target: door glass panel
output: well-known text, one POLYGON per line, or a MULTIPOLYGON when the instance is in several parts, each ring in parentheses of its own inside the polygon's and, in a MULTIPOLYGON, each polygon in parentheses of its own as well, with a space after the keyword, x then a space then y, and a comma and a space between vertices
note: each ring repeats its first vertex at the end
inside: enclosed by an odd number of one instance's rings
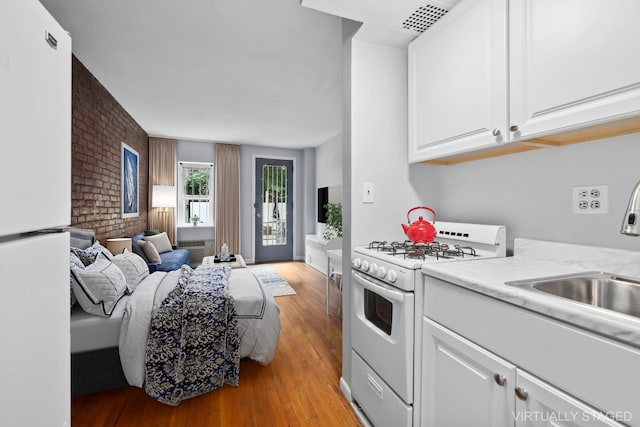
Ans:
POLYGON ((364 311, 365 317, 379 329, 389 335, 391 335, 392 325, 393 304, 388 300, 372 291, 368 289, 364 289, 364 311))
POLYGON ((287 245, 287 201, 288 197, 287 190, 287 167, 279 165, 264 165, 262 169, 262 224, 262 246, 287 245))

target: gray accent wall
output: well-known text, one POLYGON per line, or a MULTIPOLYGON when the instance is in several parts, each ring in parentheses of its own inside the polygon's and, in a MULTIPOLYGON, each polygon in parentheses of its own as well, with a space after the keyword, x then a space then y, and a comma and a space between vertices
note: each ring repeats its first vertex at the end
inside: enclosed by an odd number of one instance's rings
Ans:
POLYGON ((315 234, 316 202, 316 177, 317 165, 316 148, 304 148, 304 183, 305 187, 304 194, 304 234, 315 234))

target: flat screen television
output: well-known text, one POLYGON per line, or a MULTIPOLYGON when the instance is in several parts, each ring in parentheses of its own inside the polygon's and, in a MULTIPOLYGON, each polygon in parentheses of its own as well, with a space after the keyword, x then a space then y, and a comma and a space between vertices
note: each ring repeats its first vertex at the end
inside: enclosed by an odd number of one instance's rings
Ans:
POLYGON ((320 223, 326 223, 327 215, 327 210, 325 206, 329 201, 329 188, 327 187, 317 188, 317 221, 320 223))

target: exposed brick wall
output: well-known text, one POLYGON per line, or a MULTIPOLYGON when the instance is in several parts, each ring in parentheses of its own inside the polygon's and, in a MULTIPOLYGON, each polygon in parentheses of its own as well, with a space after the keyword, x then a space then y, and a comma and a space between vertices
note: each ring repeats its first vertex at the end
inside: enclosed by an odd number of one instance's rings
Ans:
POLYGON ((114 237, 127 237, 147 229, 148 187, 148 135, 77 58, 73 55, 72 72, 72 203, 71 222, 73 226, 95 230, 97 238, 102 241, 114 237), (139 153, 139 217, 123 219, 121 211, 121 142, 124 142, 139 153))

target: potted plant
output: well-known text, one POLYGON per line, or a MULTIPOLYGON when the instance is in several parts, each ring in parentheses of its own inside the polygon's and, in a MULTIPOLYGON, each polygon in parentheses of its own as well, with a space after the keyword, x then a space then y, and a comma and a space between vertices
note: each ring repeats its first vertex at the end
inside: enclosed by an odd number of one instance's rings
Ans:
POLYGON ((197 226, 200 219, 198 215, 193 215, 191 218, 191 220, 194 226, 197 226))
POLYGON ((323 233, 323 237, 326 241, 336 237, 342 237, 343 233, 342 222, 342 207, 341 203, 328 203, 324 206, 327 210, 325 228, 323 233))

